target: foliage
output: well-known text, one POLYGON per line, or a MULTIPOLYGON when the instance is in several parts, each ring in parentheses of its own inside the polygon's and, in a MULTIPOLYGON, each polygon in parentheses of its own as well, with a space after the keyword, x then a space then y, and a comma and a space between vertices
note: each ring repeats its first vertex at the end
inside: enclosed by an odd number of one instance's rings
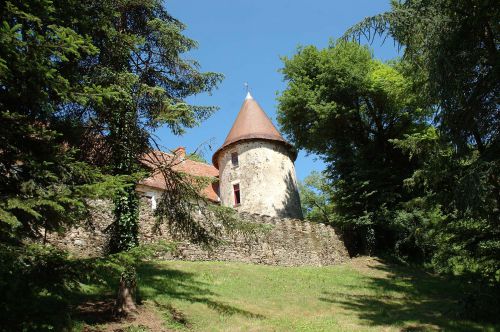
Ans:
POLYGON ((73 307, 82 300, 83 291, 82 286, 89 284, 107 294, 115 291, 121 274, 135 270, 144 261, 173 249, 171 244, 159 243, 152 245, 135 247, 129 251, 97 258, 78 259, 69 257, 67 253, 48 245, 31 244, 24 247, 0 244, 0 291, 3 295, 0 299, 0 309, 4 313, 0 320, 0 331, 57 331, 70 330, 74 323, 73 307))
POLYGON ((59 9, 53 1, 7 1, 0 4, 0 140, 2 144, 0 151, 0 241, 17 242, 26 237, 42 237, 42 231, 60 231, 84 218, 87 212, 86 198, 107 195, 122 184, 121 179, 106 176, 98 169, 81 160, 77 146, 73 145, 68 131, 76 129, 78 121, 61 111, 64 106, 84 102, 89 98, 89 88, 81 85, 81 76, 75 74, 79 63, 98 54, 98 50, 88 37, 75 31, 62 17, 67 15, 67 7, 72 7, 73 1, 69 1, 59 9))
POLYGON ((190 160, 203 163, 207 163, 207 161, 204 156, 199 153, 194 152, 189 154, 185 157, 190 160))
MULTIPOLYGON (((211 92, 222 79, 221 74, 200 72, 198 62, 186 58, 182 55, 196 47, 196 43, 182 34, 184 25, 169 15, 160 1, 111 0, 97 1, 52 0, 12 1, 0 4, 0 138, 4 144, 0 150, 0 243, 9 242, 20 246, 11 252, 22 261, 25 237, 40 238, 42 231, 63 231, 86 217, 88 212, 87 199, 99 196, 114 197, 115 215, 110 246, 110 252, 126 251, 137 245, 138 198, 134 188, 138 179, 145 174, 139 160, 155 146, 150 132, 164 124, 177 134, 198 124, 217 109, 210 106, 191 106, 184 101, 188 96, 203 92, 211 92)), ((61 282, 70 281, 71 276, 61 276, 61 282)), ((34 294, 26 294, 27 300, 39 295, 34 294)), ((18 286, 12 289, 24 295, 18 286)))
POLYGON ((138 245, 138 233, 139 227, 138 223, 139 213, 139 200, 133 184, 129 184, 123 191, 117 193, 114 198, 114 222, 111 226, 110 232, 111 234, 111 240, 108 249, 110 253, 115 253, 128 250, 138 245))
POLYGON ((329 193, 330 187, 328 186, 326 177, 321 173, 314 171, 301 182, 299 184, 299 189, 301 205, 304 217, 310 221, 326 223, 331 223, 333 219, 333 215, 334 211, 333 204, 330 200, 331 194, 329 193))
POLYGON ((242 220, 234 209, 214 204, 203 194, 204 190, 216 180, 210 177, 189 175, 175 170, 175 166, 181 161, 176 158, 168 158, 163 154, 154 154, 150 162, 153 166, 153 170, 159 173, 165 181, 165 190, 162 194, 155 211, 157 219, 157 229, 164 223, 170 228, 170 233, 179 238, 188 239, 193 242, 202 244, 208 248, 219 244, 223 241, 221 237, 223 231, 232 234, 240 233, 246 237, 253 237, 267 230, 265 226, 242 220))
MULTIPOLYGON (((31 1, 8 1, 0 7, 2 19, 0 65, 1 82, 2 128, 2 138, 11 144, 1 151, 2 163, 3 194, 10 188, 14 195, 23 190, 28 191, 25 196, 33 194, 36 186, 51 188, 49 183, 60 177, 61 183, 82 184, 89 180, 96 181, 91 168, 75 162, 82 159, 99 167, 106 174, 131 176, 140 171, 139 158, 152 148, 151 131, 165 124, 178 134, 207 118, 217 108, 187 105, 185 98, 194 94, 211 91, 223 77, 219 74, 199 72, 199 63, 185 58, 181 55, 196 47, 196 43, 182 34, 184 25, 169 15, 160 1, 62 1, 36 0, 31 1), (35 172, 43 173, 43 178, 37 184, 35 172), (25 174, 25 180, 12 183, 25 174), (30 181, 35 185, 25 184, 20 188, 21 184, 30 181), (79 152, 79 147, 91 149, 79 152)), ((10 211, 14 209, 27 215, 32 219, 43 219, 37 210, 45 209, 71 220, 76 217, 65 212, 76 210, 81 203, 80 197, 73 197, 69 186, 24 204, 12 200, 2 208, 2 220, 14 225, 18 223, 10 211)), ((117 192, 116 223, 121 225, 114 230, 132 231, 138 203, 134 191, 123 188, 117 192)), ((124 249, 134 244, 136 235, 130 234, 124 237, 119 235, 114 247, 124 249), (125 238, 130 238, 131 243, 123 244, 125 238)))
MULTIPOLYGON (((73 185, 101 180, 96 170, 77 162, 82 160, 97 166, 106 174, 128 176, 128 182, 116 192, 115 223, 112 250, 123 250, 136 244, 137 214, 138 201, 132 186, 141 167, 138 160, 154 146, 150 132, 165 124, 177 135, 198 124, 217 109, 211 106, 193 106, 186 103, 185 98, 194 94, 212 91, 223 76, 219 74, 199 72, 199 63, 181 56, 196 47, 196 43, 182 34, 183 24, 169 15, 160 1, 152 0, 138 2, 134 0, 114 1, 37 1, 9 1, 2 5, 2 19, 0 64, 1 84, 6 88, 1 91, 3 139, 12 143, 2 150, 4 168, 2 194, 10 189, 14 196, 24 189, 26 197, 35 193, 36 186, 51 189, 50 182, 58 178, 73 185), (38 171, 44 175, 38 184, 34 173, 38 171), (24 181, 13 183, 20 175, 25 175, 24 181)), ((46 210, 70 220, 76 219, 76 212, 80 212, 81 198, 73 194, 71 186, 57 188, 57 192, 20 204, 17 197, 2 207, 2 220, 16 226, 18 222, 12 210, 28 215, 30 219, 41 220, 46 210)), ((61 223, 49 228, 57 229, 61 223)))
POLYGON ((494 195, 495 189, 491 182, 491 175, 499 166, 498 162, 481 162, 479 154, 469 157, 457 158, 452 146, 443 144, 436 130, 430 129, 426 132, 410 136, 401 141, 394 141, 398 146, 409 151, 414 155, 420 155, 420 159, 425 160, 422 166, 406 182, 408 187, 421 195, 405 204, 408 206, 423 213, 433 210, 440 215, 439 219, 425 227, 424 231, 433 245, 429 257, 437 271, 462 275, 469 275, 476 280, 480 275, 482 282, 499 284, 500 263, 497 258, 500 253, 500 231, 494 219, 494 214, 496 201, 494 195))
POLYGON ((283 73, 288 86, 280 98, 280 122, 297 145, 322 155, 328 164, 327 175, 332 187, 324 192, 334 204, 333 222, 341 226, 346 234, 362 233, 351 247, 385 249, 407 261, 427 262, 438 272, 460 275, 480 285, 499 285, 500 221, 499 143, 500 121, 498 116, 499 74, 498 57, 499 9, 492 1, 409 0, 392 2, 391 11, 364 20, 347 31, 342 42, 338 42, 326 50, 318 51, 312 47, 301 48, 292 59, 285 59, 283 73), (342 46, 345 56, 335 49, 342 45, 350 45, 346 40, 364 37, 370 41, 377 34, 392 37, 401 47, 403 54, 402 60, 377 67, 385 70, 369 71, 376 66, 362 66, 361 53, 353 46, 342 46), (359 105, 364 106, 369 112, 359 112, 359 105), (377 114, 384 115, 377 124, 377 114), (373 100, 371 109, 366 100, 373 100))
POLYGON ((427 225, 424 229, 433 245, 430 257, 433 265, 438 271, 465 275, 476 282, 500 284, 500 264, 498 258, 500 254, 500 183, 498 178, 500 142, 500 119, 498 115, 498 98, 500 90, 499 73, 499 27, 500 10, 494 1, 457 1, 443 0, 433 1, 393 1, 391 11, 364 20, 346 32, 345 38, 368 36, 373 33, 390 35, 403 47, 406 63, 418 73, 412 77, 414 84, 428 104, 433 104, 436 111, 435 120, 438 131, 430 130, 410 135, 395 143, 401 148, 424 162, 406 182, 417 197, 406 204, 424 214, 439 210, 440 220, 427 225))
MULTIPOLYGON (((141 169, 139 161, 143 155, 151 150, 152 142, 151 131, 165 124, 176 134, 182 133, 186 127, 192 127, 208 117, 216 109, 212 107, 190 106, 185 101, 185 97, 202 92, 210 92, 222 78, 220 74, 199 72, 199 63, 183 58, 182 54, 196 47, 196 43, 182 34, 184 25, 169 15, 159 0, 131 1, 103 1, 93 3, 90 7, 82 6, 84 11, 81 15, 93 17, 93 22, 84 22, 79 27, 79 33, 90 36, 93 44, 99 49, 99 54, 81 69, 88 71, 87 79, 90 86, 98 87, 99 92, 86 105, 69 108, 68 112, 72 112, 87 118, 86 124, 102 137, 112 157, 107 165, 113 174, 133 175, 141 169)), ((125 250, 137 244, 137 228, 138 200, 130 182, 129 188, 118 192, 115 201, 115 223, 112 250, 125 250)))
POLYGON ((423 90, 428 92, 430 100, 439 105, 438 117, 442 131, 461 152, 467 153, 472 145, 483 154, 498 155, 500 120, 498 116, 498 97, 500 90, 499 73, 499 24, 500 10, 494 1, 470 0, 414 0, 410 1, 392 1, 392 11, 367 18, 347 31, 344 38, 366 36, 370 39, 369 34, 387 34, 394 38, 404 49, 404 55, 427 79, 423 82, 427 87, 423 90))
POLYGON ((61 330, 70 324, 68 295, 70 290, 74 290, 77 286, 78 273, 75 265, 69 264, 67 254, 51 247, 33 244, 23 247, 0 244, 0 291, 2 295, 0 299, 0 308, 3 312, 0 327, 0 331, 38 331, 61 330), (58 312, 60 314, 55 317, 54 312, 58 312))
POLYGON ((319 50, 312 46, 299 48, 297 54, 290 59, 283 58, 284 66, 282 70, 287 86, 279 98, 278 120, 289 137, 299 148, 321 155, 328 165, 325 174, 329 181, 331 200, 335 202, 336 222, 350 236, 349 245, 351 253, 368 252, 378 249, 390 248, 398 235, 391 230, 385 220, 385 211, 394 209, 400 201, 408 198, 403 186, 403 180, 410 176, 418 163, 409 159, 408 155, 394 145, 391 140, 401 138, 425 128, 428 111, 419 107, 418 98, 412 93, 410 82, 399 63, 384 64, 374 59, 368 49, 355 43, 339 41, 332 42, 328 48, 319 50))

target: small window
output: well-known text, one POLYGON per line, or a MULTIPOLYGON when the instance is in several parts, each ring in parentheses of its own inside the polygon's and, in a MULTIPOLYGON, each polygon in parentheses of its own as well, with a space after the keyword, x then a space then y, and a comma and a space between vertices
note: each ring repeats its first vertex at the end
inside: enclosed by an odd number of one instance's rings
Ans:
POLYGON ((240 190, 239 184, 235 184, 233 185, 234 197, 234 205, 236 206, 240 204, 241 203, 240 190))
POLYGON ((157 197, 153 196, 151 198, 151 206, 152 210, 155 210, 157 207, 157 203, 156 198, 157 197))
POLYGON ((238 154, 237 152, 233 152, 235 153, 231 153, 231 157, 232 165, 233 166, 235 167, 239 165, 238 154))
POLYGON ((152 211, 153 209, 154 211, 157 207, 156 195, 155 194, 151 192, 148 192, 144 194, 145 197, 150 199, 152 211))

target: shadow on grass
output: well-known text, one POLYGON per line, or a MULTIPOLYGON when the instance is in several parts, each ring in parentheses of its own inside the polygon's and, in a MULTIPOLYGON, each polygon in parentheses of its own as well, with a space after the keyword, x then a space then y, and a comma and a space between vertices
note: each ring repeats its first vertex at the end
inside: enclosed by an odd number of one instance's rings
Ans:
POLYGON ((355 311, 362 320, 373 326, 386 325, 400 326, 403 331, 426 331, 441 330, 466 331, 484 331, 484 325, 477 324, 471 321, 464 320, 458 315, 461 311, 460 304, 460 298, 464 288, 457 282, 430 275, 424 271, 388 263, 378 258, 378 264, 370 267, 376 271, 375 276, 366 274, 370 295, 362 294, 362 289, 358 295, 356 290, 345 292, 324 292, 321 301, 333 303, 351 311, 355 311))
POLYGON ((153 299, 159 296, 185 301, 191 303, 200 303, 205 305, 209 308, 223 315, 241 315, 250 318, 266 318, 262 315, 255 313, 215 300, 218 295, 209 289, 209 284, 199 281, 196 274, 168 268, 164 265, 160 265, 152 263, 148 263, 141 266, 138 271, 140 276, 139 284, 142 288, 141 294, 146 298, 153 299))
MULTIPOLYGON (((138 302, 145 300, 152 300, 161 311, 170 315, 172 319, 189 328, 190 323, 181 311, 173 307, 171 303, 158 299, 165 297, 169 300, 173 299, 185 301, 191 303, 199 303, 204 304, 209 308, 223 315, 240 315, 253 318, 264 318, 263 316, 216 300, 217 294, 211 291, 208 284, 197 280, 197 274, 169 268, 165 265, 152 263, 145 263, 138 268, 139 283, 138 288, 138 302)), ((72 317, 76 320, 89 325, 110 323, 118 321, 113 314, 114 298, 114 291, 110 289, 104 292, 102 288, 98 294, 73 294, 74 309, 72 317)))
POLYGON ((113 322, 118 322, 120 319, 114 315, 114 299, 110 298, 106 299, 89 299, 84 302, 80 303, 76 307, 73 311, 73 318, 79 321, 84 322, 89 325, 110 323, 113 322))

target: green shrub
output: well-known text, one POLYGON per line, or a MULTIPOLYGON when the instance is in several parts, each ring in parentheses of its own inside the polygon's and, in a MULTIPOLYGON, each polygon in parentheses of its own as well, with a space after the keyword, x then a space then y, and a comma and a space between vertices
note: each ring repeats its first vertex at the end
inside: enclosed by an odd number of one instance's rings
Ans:
POLYGON ((70 320, 67 298, 68 291, 76 288, 78 275, 74 265, 69 262, 67 254, 50 246, 31 244, 24 247, 16 247, 0 244, 0 295, 0 309, 3 318, 0 324, 0 331, 36 331, 61 330, 69 326, 70 320))

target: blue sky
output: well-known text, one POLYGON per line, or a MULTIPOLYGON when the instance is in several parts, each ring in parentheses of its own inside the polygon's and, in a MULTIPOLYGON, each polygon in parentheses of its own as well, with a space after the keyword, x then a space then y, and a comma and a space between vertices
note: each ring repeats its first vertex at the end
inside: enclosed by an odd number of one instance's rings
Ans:
MULTIPOLYGON (((246 93, 244 83, 249 83, 252 94, 276 125, 276 96, 286 87, 278 70, 282 67, 281 56, 292 56, 299 45, 315 45, 322 48, 327 46, 330 38, 338 38, 350 27, 365 17, 389 10, 389 0, 311 0, 307 1, 289 0, 167 0, 165 4, 168 12, 188 26, 184 34, 200 43, 198 48, 185 56, 199 61, 203 71, 211 71, 223 73, 226 77, 217 90, 211 95, 200 95, 189 98, 188 102, 197 105, 214 105, 220 107, 219 111, 198 127, 189 130, 182 136, 172 135, 166 127, 155 132, 164 150, 173 149, 179 146, 185 146, 189 154, 203 143, 207 143, 201 151, 203 156, 210 161, 213 153, 223 142, 243 102, 246 93)), ((297 176, 301 180, 314 170, 322 171, 325 166, 319 159, 300 150, 296 165, 297 176)), ((387 60, 397 56, 397 51, 392 42, 386 41, 383 45, 379 39, 371 45, 377 58, 387 60)))

